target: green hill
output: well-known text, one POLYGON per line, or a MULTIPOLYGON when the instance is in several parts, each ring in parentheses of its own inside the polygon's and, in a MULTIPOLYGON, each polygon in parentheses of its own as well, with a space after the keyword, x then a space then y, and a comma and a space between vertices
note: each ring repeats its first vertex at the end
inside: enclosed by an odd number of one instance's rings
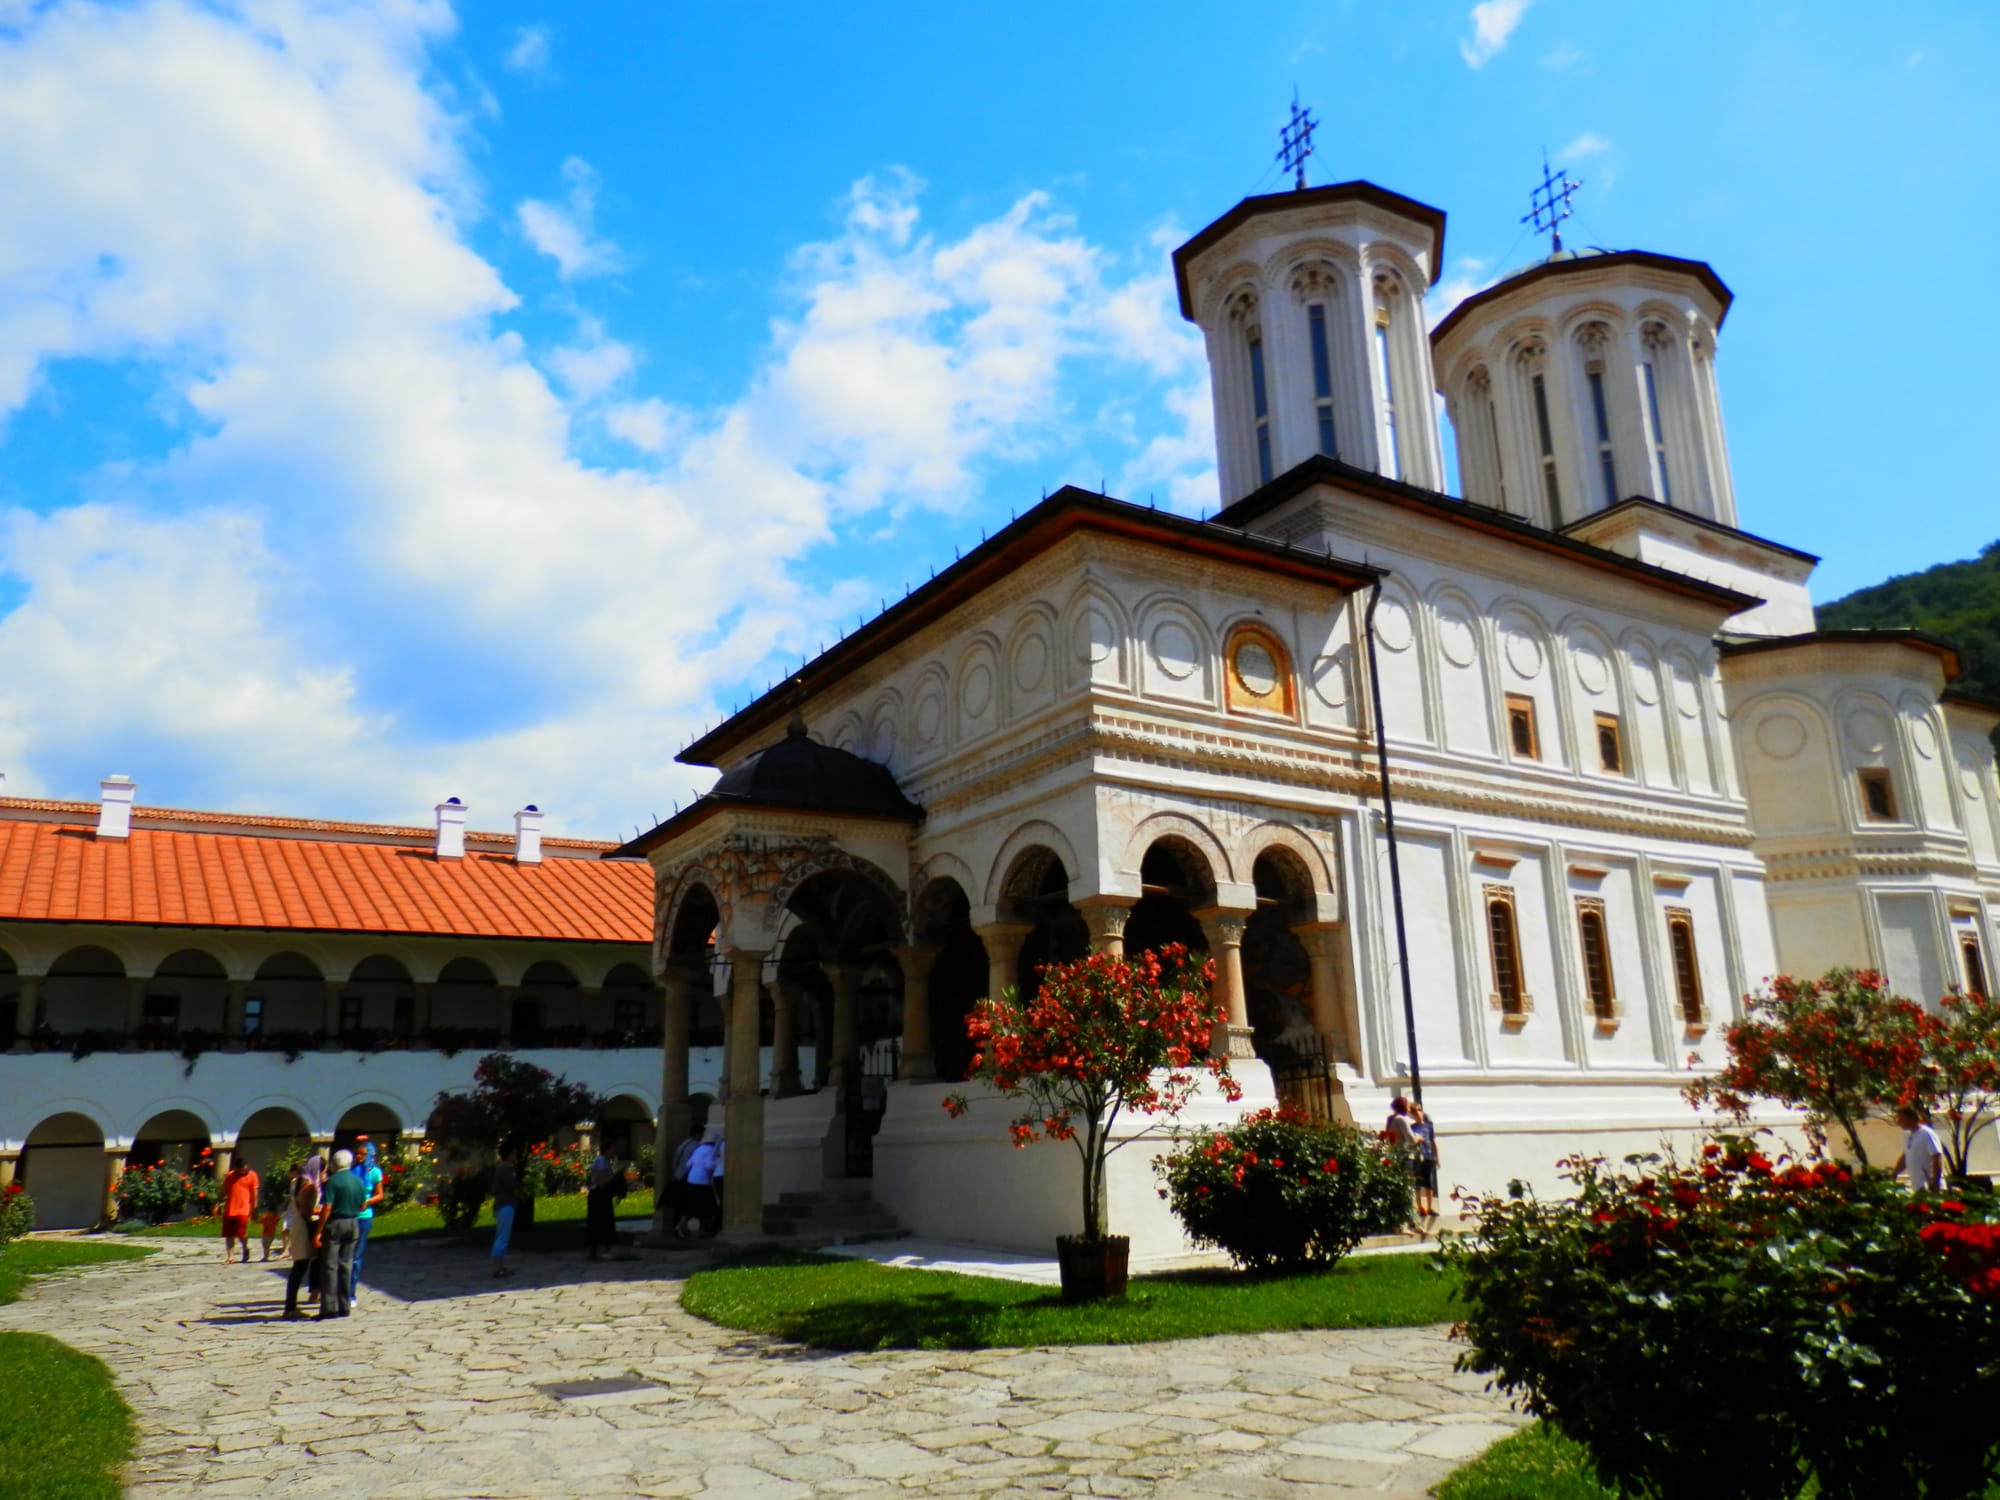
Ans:
POLYGON ((1975 558, 1940 564, 1857 591, 1817 609, 1818 625, 1824 629, 1909 626, 1922 629, 1951 641, 1961 652, 1965 673, 1954 686, 2000 700, 2000 541, 1994 541, 1975 558))

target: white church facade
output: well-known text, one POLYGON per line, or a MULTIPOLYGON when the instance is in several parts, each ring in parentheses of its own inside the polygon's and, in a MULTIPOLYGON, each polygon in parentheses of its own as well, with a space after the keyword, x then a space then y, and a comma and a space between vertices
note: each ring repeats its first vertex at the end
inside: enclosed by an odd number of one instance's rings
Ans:
MULTIPOLYGON (((1453 1181, 1490 1189, 1518 1176, 1552 1188, 1558 1156, 1648 1150, 1697 1123, 1678 1093, 1691 1068, 1720 1058, 1720 1028, 1770 975, 1865 964, 1927 1001, 1956 986, 1986 989, 2000 898, 2000 794, 1989 737, 2000 707, 1957 691, 1953 649, 1912 631, 1818 632, 1807 587, 1813 557, 1740 529, 1714 365, 1731 294, 1706 264, 1642 252, 1560 254, 1473 296, 1427 332, 1422 301, 1441 261, 1443 214, 1368 183, 1352 183, 1247 199, 1175 253, 1181 305, 1208 343, 1223 509, 1197 522, 1072 489, 1059 491, 682 753, 723 773, 712 793, 624 849, 656 870, 655 964, 668 990, 661 1132, 675 1132, 686 1076, 681 997, 727 991, 731 1030, 771 1044, 731 1050, 727 1221, 749 1229, 777 1195, 867 1173, 874 1196, 917 1232, 1033 1248, 1075 1227, 1069 1152, 1008 1150, 998 1103, 951 1122, 938 1106, 966 1065, 961 1020, 971 1001, 1051 958, 1184 938, 1216 956, 1231 1019, 1225 1045, 1255 1104, 1309 1061, 1322 1067, 1337 1109, 1372 1124, 1411 1080, 1410 1036, 1453 1181), (1448 404, 1466 497, 1448 497, 1434 391, 1448 404), (829 1037, 830 1077, 805 1079, 793 1059, 804 1034, 829 1037)), ((1139 1147, 1115 1169, 1112 1223, 1155 1249, 1174 1241, 1139 1147)))

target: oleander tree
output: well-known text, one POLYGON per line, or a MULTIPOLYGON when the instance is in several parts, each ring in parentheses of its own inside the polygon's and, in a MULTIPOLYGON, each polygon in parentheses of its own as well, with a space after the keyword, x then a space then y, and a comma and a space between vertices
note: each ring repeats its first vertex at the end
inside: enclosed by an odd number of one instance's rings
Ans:
POLYGON ((507 1144, 521 1151, 554 1138, 564 1127, 595 1118, 603 1101, 587 1087, 501 1052, 485 1056, 475 1068, 473 1089, 467 1093, 441 1092, 437 1097, 431 1119, 434 1137, 494 1151, 507 1144))
MULTIPOLYGON (((1131 955, 1094 954, 1079 960, 1043 966, 1032 996, 1013 988, 979 1001, 966 1024, 974 1052, 967 1074, 1024 1107, 1009 1127, 1017 1149, 1041 1139, 1072 1142, 1082 1157, 1082 1239, 1099 1241, 1106 1236, 1106 1171, 1110 1155, 1130 1141, 1112 1142, 1113 1124, 1126 1111, 1172 1120, 1209 1080, 1231 1101, 1242 1097, 1225 1058, 1213 1055, 1210 1039, 1226 1018, 1225 1004, 1213 993, 1214 965, 1177 943, 1131 955)), ((954 1119, 970 1107, 962 1092, 942 1101, 954 1119)))
POLYGON ((1954 992, 1943 997, 1936 1015, 1924 1015, 1924 1099, 1946 1126, 1941 1138, 1951 1175, 1962 1178, 1968 1174, 1970 1154, 1976 1137, 2000 1118, 2000 1005, 1983 994, 1954 992))

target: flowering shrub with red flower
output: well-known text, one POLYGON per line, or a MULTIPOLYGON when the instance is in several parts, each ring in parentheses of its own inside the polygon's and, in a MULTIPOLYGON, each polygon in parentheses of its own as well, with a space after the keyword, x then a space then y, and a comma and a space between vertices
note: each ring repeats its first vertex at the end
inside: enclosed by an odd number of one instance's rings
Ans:
POLYGON ((1936 1013, 1924 1016, 1923 1102, 1934 1112, 1951 1175, 1965 1177, 1974 1138, 2000 1117, 2000 1004, 1982 994, 1954 992, 1943 997, 1936 1013))
POLYGON ((1982 1496, 2000 1450, 2000 1429, 1947 1422, 1946 1413, 1977 1410, 2000 1395, 2000 1243, 1991 1200, 1915 1198, 1883 1173, 1765 1154, 1749 1139, 1722 1137, 1689 1162, 1633 1157, 1626 1173, 1582 1157, 1563 1164, 1576 1196, 1552 1203, 1525 1196, 1477 1202, 1478 1230, 1443 1251, 1461 1277, 1463 1368, 1488 1373, 1531 1412, 1587 1448, 1602 1480, 1629 1493, 1725 1500, 1790 1500, 1811 1480, 1821 1498, 1982 1496))
POLYGON ((588 1171, 596 1152, 576 1143, 563 1147, 542 1143, 528 1148, 521 1158, 519 1175, 526 1192, 535 1197, 578 1193, 584 1190, 588 1171))
POLYGON ((213 1176, 162 1166, 129 1166, 121 1172, 113 1190, 118 1219, 160 1224, 180 1216, 199 1217, 211 1215, 216 1196, 213 1176))
POLYGON ((1225 1130, 1203 1130, 1183 1139, 1173 1153, 1154 1159, 1165 1197, 1193 1241, 1223 1249, 1240 1268, 1256 1271, 1330 1265, 1351 1252, 1367 1235, 1392 1232, 1409 1219, 1412 1180, 1404 1161, 1370 1134, 1347 1124, 1317 1124, 1290 1109, 1263 1109, 1225 1130))
MULTIPOLYGON (((1108 1156, 1126 1142, 1112 1144, 1109 1132, 1122 1110, 1173 1117, 1184 1107, 1204 1079, 1212 1079, 1227 1099, 1241 1097, 1225 1058, 1210 1055, 1211 1034, 1226 1018, 1223 1002, 1212 994, 1213 963, 1195 960, 1183 945, 1172 944, 1130 956, 1095 954, 1080 960, 1043 966, 1031 998, 1010 987, 999 997, 980 1000, 965 1025, 974 1050, 967 1077, 985 1081, 1001 1094, 1026 1103, 1010 1128, 1017 1148, 1042 1138, 1075 1143, 1083 1159, 1083 1239, 1098 1240, 1105 1234, 1104 1181, 1108 1156)), ((969 1108, 963 1093, 945 1098, 945 1110, 956 1118, 969 1108)))
POLYGON ((1888 992, 1883 976, 1873 971, 1836 968, 1817 980, 1778 975, 1767 992, 1746 997, 1747 1015, 1726 1027, 1727 1060, 1720 1073, 1692 1081, 1683 1092, 1695 1108, 1713 1107, 1741 1123, 1757 1099, 1767 1099, 1803 1112, 1814 1143, 1823 1145, 1829 1125, 1840 1126, 1857 1161, 1869 1163, 1858 1128, 1870 1115, 1905 1104, 1922 1104, 1928 1092, 1925 1068, 1927 1021, 1923 1008, 1888 992))
POLYGON ((0 1247, 30 1232, 35 1224, 35 1208, 33 1199, 20 1181, 10 1182, 0 1197, 0 1247))

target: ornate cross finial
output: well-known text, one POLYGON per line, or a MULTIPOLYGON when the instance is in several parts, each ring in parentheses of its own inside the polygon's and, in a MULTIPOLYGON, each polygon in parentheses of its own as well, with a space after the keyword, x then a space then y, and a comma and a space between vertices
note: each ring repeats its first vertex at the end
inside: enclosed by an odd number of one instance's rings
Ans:
POLYGON ((1550 233, 1552 242, 1551 255, 1561 253, 1560 222, 1572 215, 1571 194, 1582 186, 1581 182, 1570 180, 1549 166, 1546 150, 1544 150, 1544 177, 1531 194, 1531 214, 1521 218, 1522 223, 1531 223, 1535 233, 1550 233))
POLYGON ((1281 148, 1276 157, 1286 170, 1294 174, 1296 189, 1303 190, 1305 186, 1305 161, 1313 152, 1312 135, 1317 126, 1308 109, 1302 109, 1295 93, 1288 122, 1281 130, 1281 148))

